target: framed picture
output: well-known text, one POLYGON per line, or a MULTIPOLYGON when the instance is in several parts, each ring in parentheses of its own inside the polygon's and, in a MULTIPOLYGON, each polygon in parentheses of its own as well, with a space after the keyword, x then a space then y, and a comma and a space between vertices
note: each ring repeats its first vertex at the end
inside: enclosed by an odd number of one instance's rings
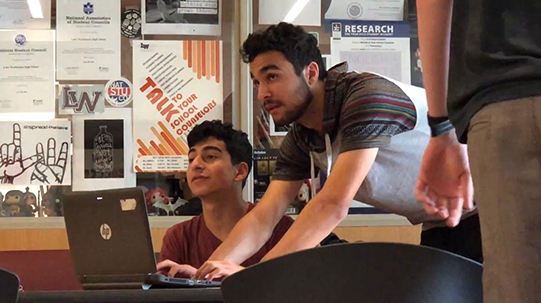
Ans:
POLYGON ((135 187, 136 179, 132 163, 133 157, 132 146, 132 108, 107 108, 103 113, 90 115, 74 116, 73 121, 73 191, 98 190, 128 187, 135 187))
POLYGON ((196 35, 221 36, 222 12, 222 0, 141 0, 142 22, 142 34, 175 35, 196 35))

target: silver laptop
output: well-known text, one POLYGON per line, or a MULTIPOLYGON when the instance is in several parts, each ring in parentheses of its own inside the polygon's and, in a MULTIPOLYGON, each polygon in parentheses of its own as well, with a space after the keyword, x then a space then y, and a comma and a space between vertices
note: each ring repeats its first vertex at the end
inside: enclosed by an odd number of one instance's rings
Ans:
POLYGON ((63 204, 64 216, 70 249, 76 274, 84 289, 112 289, 135 288, 180 287, 219 287, 221 282, 178 278, 170 278, 161 274, 156 274, 156 259, 153 247, 144 197, 142 190, 138 188, 128 188, 110 190, 67 193, 63 204))

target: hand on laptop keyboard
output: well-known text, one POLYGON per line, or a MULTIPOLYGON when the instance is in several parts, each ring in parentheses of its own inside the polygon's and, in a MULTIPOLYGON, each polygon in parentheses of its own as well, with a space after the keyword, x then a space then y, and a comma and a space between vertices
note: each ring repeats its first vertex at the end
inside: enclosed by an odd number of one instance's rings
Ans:
POLYGON ((207 261, 199 268, 199 274, 192 277, 193 279, 204 280, 202 279, 210 280, 224 278, 233 274, 245 268, 240 265, 227 261, 207 261))
POLYGON ((179 276, 188 278, 193 276, 196 272, 196 268, 192 267, 191 265, 185 264, 179 264, 170 260, 165 260, 158 263, 157 266, 158 273, 160 273, 169 276, 167 277, 172 277, 179 276))

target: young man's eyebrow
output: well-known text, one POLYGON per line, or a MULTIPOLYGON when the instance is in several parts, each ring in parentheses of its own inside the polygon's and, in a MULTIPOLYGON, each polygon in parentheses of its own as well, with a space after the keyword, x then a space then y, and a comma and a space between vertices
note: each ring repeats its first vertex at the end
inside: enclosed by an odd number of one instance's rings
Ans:
POLYGON ((221 153, 222 151, 219 147, 213 146, 206 146, 202 149, 204 150, 202 151, 213 150, 217 151, 221 153))
MULTIPOLYGON (((213 150, 217 151, 221 153, 222 151, 219 147, 213 146, 205 146, 202 150, 202 151, 213 150)), ((192 153, 197 151, 196 148, 192 148, 194 147, 190 148, 188 154, 192 153)))
MULTIPOLYGON (((274 64, 270 64, 265 66, 259 70, 258 74, 262 74, 270 70, 280 70, 280 68, 274 64)), ((250 76, 252 80, 254 79, 254 75, 250 72, 250 76)))
POLYGON ((269 64, 265 66, 260 69, 258 73, 261 74, 269 71, 270 70, 280 70, 280 68, 274 64, 269 64))

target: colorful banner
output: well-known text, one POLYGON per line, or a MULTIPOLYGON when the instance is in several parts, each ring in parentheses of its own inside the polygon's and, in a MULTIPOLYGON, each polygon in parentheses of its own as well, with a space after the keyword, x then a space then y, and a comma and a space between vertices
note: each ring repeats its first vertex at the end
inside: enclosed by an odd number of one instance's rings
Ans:
POLYGON ((133 76, 134 100, 133 104, 134 126, 134 168, 136 172, 186 171, 188 147, 186 139, 187 135, 192 128, 204 120, 223 119, 222 52, 222 41, 137 41, 133 46, 133 76))

